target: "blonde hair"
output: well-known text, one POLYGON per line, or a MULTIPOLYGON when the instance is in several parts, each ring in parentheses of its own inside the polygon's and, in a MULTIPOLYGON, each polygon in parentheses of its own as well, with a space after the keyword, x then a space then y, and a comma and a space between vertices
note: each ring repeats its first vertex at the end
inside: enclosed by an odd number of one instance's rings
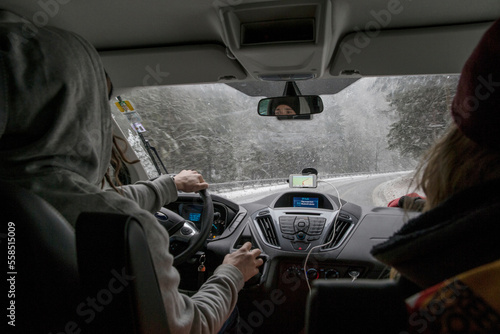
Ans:
POLYGON ((427 198, 424 211, 432 209, 452 195, 458 192, 487 181, 495 179, 500 179, 500 152, 495 150, 484 147, 465 137, 455 124, 452 124, 445 135, 427 152, 416 171, 415 182, 424 192, 427 198))

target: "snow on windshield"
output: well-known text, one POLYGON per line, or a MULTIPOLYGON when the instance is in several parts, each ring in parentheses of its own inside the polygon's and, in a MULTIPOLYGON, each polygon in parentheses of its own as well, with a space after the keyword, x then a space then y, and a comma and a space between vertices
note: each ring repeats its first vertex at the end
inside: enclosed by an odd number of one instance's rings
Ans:
MULTIPOLYGON (((251 180, 287 178, 289 174, 298 173, 305 167, 314 167, 323 175, 336 175, 350 173, 378 173, 414 169, 419 157, 443 131, 450 121, 449 110, 458 80, 458 75, 435 75, 397 77, 363 78, 335 95, 322 95, 324 112, 314 116, 312 120, 278 120, 272 117, 262 117, 257 115, 257 105, 260 98, 248 96, 224 84, 147 87, 130 90, 121 96, 125 100, 130 100, 142 119, 141 123, 146 131, 142 134, 157 150, 170 173, 176 173, 183 169, 193 169, 202 173, 209 183, 220 183, 238 180, 251 180)), ((116 119, 125 117, 116 108, 112 107, 116 119)), ((122 130, 127 134, 130 128, 122 130)))

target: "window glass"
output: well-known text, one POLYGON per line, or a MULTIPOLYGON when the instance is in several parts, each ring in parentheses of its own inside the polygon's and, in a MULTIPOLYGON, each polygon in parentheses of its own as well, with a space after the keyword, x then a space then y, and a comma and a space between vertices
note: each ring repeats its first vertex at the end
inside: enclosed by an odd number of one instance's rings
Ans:
MULTIPOLYGON (((290 121, 258 116, 257 109, 258 102, 262 97, 251 97, 225 84, 184 85, 180 86, 145 87, 129 90, 120 97, 131 102, 138 116, 143 138, 156 148, 168 171, 174 173, 184 169, 193 169, 201 172, 209 183, 285 178, 290 174, 300 173, 303 168, 314 167, 323 175, 374 173, 410 170, 414 168, 420 156, 445 129, 450 121, 449 110, 458 80, 458 75, 434 75, 394 77, 362 78, 336 94, 322 94, 324 112, 313 116, 311 120, 290 121)), ((141 148, 142 142, 130 125, 129 119, 113 104, 113 114, 147 169, 150 176, 155 175, 155 168, 147 159, 147 152, 141 148)))

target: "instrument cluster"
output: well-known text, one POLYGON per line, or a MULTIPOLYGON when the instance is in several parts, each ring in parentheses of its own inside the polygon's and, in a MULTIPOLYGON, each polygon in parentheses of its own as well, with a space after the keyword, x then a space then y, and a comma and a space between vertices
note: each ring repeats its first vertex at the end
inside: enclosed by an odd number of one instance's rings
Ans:
MULTIPOLYGON (((189 202, 181 202, 177 201, 179 202, 172 203, 167 206, 168 208, 181 216, 185 219, 190 221, 194 223, 197 228, 200 229, 201 219, 203 211, 203 205, 191 201, 189 202)), ((218 238, 223 234, 227 227, 230 222, 228 219, 228 208, 224 204, 218 203, 214 203, 214 215, 211 230, 207 240, 214 240, 218 238)))

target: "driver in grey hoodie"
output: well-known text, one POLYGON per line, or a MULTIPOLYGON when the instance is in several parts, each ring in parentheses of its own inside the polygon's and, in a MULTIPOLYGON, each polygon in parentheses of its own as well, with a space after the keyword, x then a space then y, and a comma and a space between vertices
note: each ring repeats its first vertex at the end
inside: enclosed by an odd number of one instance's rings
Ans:
MULTIPOLYGON (((153 182, 145 182, 129 191, 128 196, 137 200, 133 201, 115 192, 101 190, 99 186, 110 161, 112 141, 111 118, 105 74, 98 54, 91 44, 78 35, 55 28, 37 28, 32 36, 26 37, 26 21, 13 14, 0 11, 0 180, 14 183, 29 190, 43 198, 58 210, 70 224, 74 225, 79 213, 86 211, 119 213, 133 215, 141 222, 147 236, 161 291, 171 333, 217 333, 236 305, 237 296, 245 281, 257 273, 262 260, 256 258, 260 253, 259 249, 251 250, 249 242, 236 252, 226 255, 224 261, 194 296, 188 297, 178 292, 179 274, 173 266, 173 256, 168 252, 169 236, 151 213, 169 201, 176 200, 177 194, 174 182, 170 177, 161 177, 153 182)), ((191 191, 206 187, 200 178, 191 191)))

